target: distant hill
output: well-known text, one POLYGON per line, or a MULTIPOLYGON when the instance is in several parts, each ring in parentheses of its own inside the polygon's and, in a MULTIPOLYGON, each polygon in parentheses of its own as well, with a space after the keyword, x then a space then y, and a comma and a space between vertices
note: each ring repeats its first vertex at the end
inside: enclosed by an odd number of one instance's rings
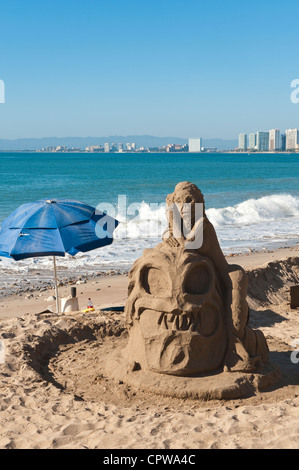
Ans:
MULTIPOLYGON (((147 135, 132 135, 130 136, 89 137, 55 137, 33 138, 27 138, 12 140, 0 139, 0 150, 7 151, 37 150, 51 146, 65 146, 69 148, 81 148, 82 150, 91 145, 100 145, 104 146, 104 142, 115 143, 123 143, 123 144, 135 142, 137 147, 161 147, 170 144, 179 144, 183 145, 188 143, 188 139, 176 137, 159 137, 147 135)), ((216 139, 203 139, 203 147, 215 147, 219 150, 229 150, 235 148, 238 144, 237 140, 227 140, 214 138, 216 139)))

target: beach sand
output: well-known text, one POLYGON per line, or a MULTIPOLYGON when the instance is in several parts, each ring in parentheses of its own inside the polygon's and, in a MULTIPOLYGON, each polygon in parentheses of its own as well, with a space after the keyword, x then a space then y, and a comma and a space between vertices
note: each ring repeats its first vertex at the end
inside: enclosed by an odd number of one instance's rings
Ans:
MULTIPOLYGON (((55 309, 55 301, 48 301, 49 296, 54 295, 54 289, 29 293, 24 292, 0 299, 0 336, 2 347, 0 351, 0 405, 1 409, 0 448, 17 449, 29 448, 56 449, 70 448, 109 449, 245 449, 299 448, 299 363, 291 361, 291 354, 299 345, 299 309, 290 309, 290 286, 299 284, 299 257, 298 246, 279 250, 227 257, 228 262, 239 264, 249 273, 248 302, 251 308, 250 325, 264 332, 270 349, 270 360, 280 368, 281 377, 278 383, 270 389, 243 399, 204 401, 163 397, 132 389, 124 384, 110 380, 103 371, 103 358, 117 347, 122 347, 127 340, 123 313, 103 310, 113 306, 123 306, 127 296, 128 277, 124 275, 112 275, 93 278, 76 285, 80 309, 85 308, 90 296, 96 309, 93 313, 72 312, 67 314, 41 313, 48 309, 55 309)), ((59 288, 60 296, 70 295, 70 284, 59 288)))

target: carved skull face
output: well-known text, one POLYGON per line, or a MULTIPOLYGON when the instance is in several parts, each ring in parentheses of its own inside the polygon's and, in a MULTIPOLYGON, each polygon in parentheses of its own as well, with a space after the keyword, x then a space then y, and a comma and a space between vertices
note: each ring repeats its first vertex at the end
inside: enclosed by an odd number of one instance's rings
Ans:
POLYGON ((134 355, 133 360, 139 362, 141 366, 160 373, 186 376, 216 370, 222 365, 227 346, 227 334, 224 319, 224 309, 218 282, 213 263, 206 257, 201 256, 196 252, 186 251, 180 248, 173 250, 163 243, 153 249, 146 250, 141 258, 135 262, 130 274, 129 293, 126 309, 127 320, 132 346, 130 350, 134 355), (147 365, 141 362, 146 359, 147 365))

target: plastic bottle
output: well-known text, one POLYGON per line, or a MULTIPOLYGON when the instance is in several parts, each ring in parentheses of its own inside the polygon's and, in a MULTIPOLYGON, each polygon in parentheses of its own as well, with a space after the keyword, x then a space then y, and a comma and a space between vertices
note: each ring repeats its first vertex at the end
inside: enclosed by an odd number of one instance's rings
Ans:
POLYGON ((94 310, 93 304, 91 300, 91 298, 88 299, 87 309, 90 310, 94 310))

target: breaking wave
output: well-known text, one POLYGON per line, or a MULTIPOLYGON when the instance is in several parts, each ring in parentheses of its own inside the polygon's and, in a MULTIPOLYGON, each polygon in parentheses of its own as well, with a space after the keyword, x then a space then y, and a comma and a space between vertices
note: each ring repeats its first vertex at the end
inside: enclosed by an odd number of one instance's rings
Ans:
MULTIPOLYGON (((209 208, 206 212, 209 219, 215 227, 221 246, 225 254, 232 253, 243 253, 254 250, 278 248, 283 246, 296 244, 299 240, 299 198, 286 194, 271 195, 256 199, 249 199, 233 206, 221 208, 209 208)), ((84 254, 79 252, 74 258, 68 256, 58 259, 59 266, 69 270, 81 270, 90 271, 118 269, 123 270, 129 270, 136 258, 140 256, 145 248, 151 248, 161 241, 161 237, 167 226, 167 220, 165 212, 165 204, 150 204, 143 202, 135 206, 136 214, 128 217, 115 216, 121 222, 114 233, 115 237, 113 244, 103 248, 94 250, 84 254)), ((7 269, 16 272, 21 275, 33 269, 52 268, 52 258, 38 258, 25 260, 17 262, 0 257, 0 266, 4 275, 7 269)))
POLYGON ((216 228, 225 225, 235 225, 244 224, 249 225, 264 222, 271 222, 292 217, 299 216, 299 198, 286 194, 282 194, 280 195, 273 195, 267 196, 257 199, 250 199, 234 206, 218 209, 212 208, 207 210, 207 215, 216 228))

